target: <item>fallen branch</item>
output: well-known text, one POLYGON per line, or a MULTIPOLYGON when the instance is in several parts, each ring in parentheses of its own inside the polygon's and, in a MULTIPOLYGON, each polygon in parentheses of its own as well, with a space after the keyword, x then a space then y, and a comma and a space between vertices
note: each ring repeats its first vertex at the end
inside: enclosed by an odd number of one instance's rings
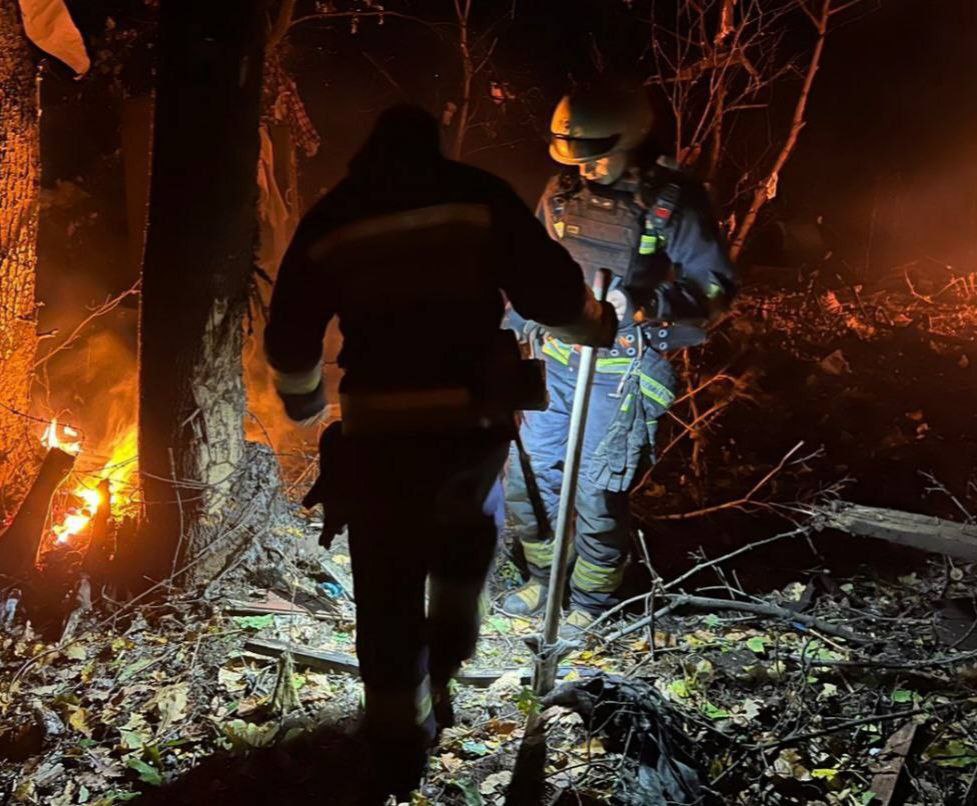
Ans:
POLYGON ((914 661, 895 661, 871 659, 851 659, 847 660, 829 659, 818 659, 809 657, 791 656, 788 659, 810 667, 831 667, 856 669, 861 668, 868 668, 892 670, 908 670, 951 665, 977 659, 977 650, 950 656, 936 656, 931 658, 914 661))
POLYGON ((876 639, 857 635, 846 629, 812 616, 767 603, 746 602, 678 594, 669 596, 670 600, 668 604, 654 613, 609 634, 604 638, 608 642, 612 642, 643 628, 646 624, 650 624, 653 618, 660 618, 680 608, 687 607, 708 611, 721 610, 732 610, 799 623, 814 630, 858 644, 871 643, 876 639))
POLYGON ((919 708, 911 710, 893 712, 885 714, 870 716, 843 722, 821 730, 790 735, 782 739, 765 743, 754 745, 754 749, 765 750, 779 748, 802 741, 832 734, 845 729, 862 725, 925 714, 929 715, 935 711, 943 709, 953 705, 959 705, 969 698, 960 698, 944 703, 939 703, 927 708, 919 708))
POLYGON ((815 506, 812 511, 820 520, 819 526, 836 529, 858 536, 874 538, 938 554, 942 554, 969 561, 977 560, 977 525, 970 525, 914 513, 859 505, 845 502, 837 502, 829 506, 815 506))
MULTIPOLYGON (((325 650, 314 650, 275 640, 252 638, 245 643, 245 649, 258 654, 277 658, 288 652, 296 664, 322 671, 359 676, 358 660, 354 656, 344 653, 325 650)), ((483 670, 463 669, 455 676, 455 680, 459 683, 479 688, 486 688, 505 675, 518 673, 523 684, 530 684, 534 670, 530 667, 513 667, 511 668, 483 670)), ((594 673, 591 669, 565 666, 558 669, 558 677, 563 677, 573 671, 582 676, 594 673)))
MULTIPOLYGON (((806 527, 801 527, 791 531, 778 534, 768 538, 753 542, 713 559, 698 564, 674 579, 661 585, 661 590, 666 591, 676 587, 696 574, 748 552, 782 539, 790 537, 808 536, 811 530, 806 527)), ((627 607, 640 601, 650 599, 654 592, 648 592, 630 598, 621 602, 603 613, 587 628, 586 632, 591 632, 627 607)))
POLYGON ((26 574, 33 567, 53 495, 71 470, 75 462, 76 456, 53 447, 45 456, 33 484, 21 504, 9 527, 0 537, 0 572, 16 575, 26 574))

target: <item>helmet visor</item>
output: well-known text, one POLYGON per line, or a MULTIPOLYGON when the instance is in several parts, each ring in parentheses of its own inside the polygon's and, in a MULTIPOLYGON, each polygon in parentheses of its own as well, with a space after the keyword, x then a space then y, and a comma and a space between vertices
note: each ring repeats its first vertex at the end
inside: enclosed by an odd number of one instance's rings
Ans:
POLYGON ((605 156, 612 151, 622 137, 619 133, 608 137, 596 138, 578 138, 561 135, 553 135, 551 143, 554 156, 568 162, 582 163, 605 156))

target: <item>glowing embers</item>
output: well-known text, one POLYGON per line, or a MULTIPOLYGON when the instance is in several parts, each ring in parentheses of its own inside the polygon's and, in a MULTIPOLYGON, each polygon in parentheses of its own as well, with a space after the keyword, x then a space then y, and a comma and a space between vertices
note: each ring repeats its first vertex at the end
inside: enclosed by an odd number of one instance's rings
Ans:
POLYGON ((90 524, 101 506, 108 502, 102 501, 102 495, 98 490, 81 487, 71 494, 79 503, 69 509, 60 522, 52 525, 51 531, 55 538, 55 542, 59 544, 65 544, 73 537, 83 532, 90 524))
POLYGON ((59 424, 57 418, 53 418, 41 438, 42 445, 48 449, 58 449, 73 455, 78 455, 81 450, 81 435, 77 430, 69 426, 59 424))

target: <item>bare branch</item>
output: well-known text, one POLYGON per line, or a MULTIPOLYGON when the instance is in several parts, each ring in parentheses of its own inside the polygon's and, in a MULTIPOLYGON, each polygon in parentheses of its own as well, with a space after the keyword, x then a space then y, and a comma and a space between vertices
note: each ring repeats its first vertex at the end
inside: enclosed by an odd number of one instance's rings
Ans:
POLYGON ((98 318, 107 314, 116 308, 126 299, 139 293, 140 281, 137 281, 133 286, 116 296, 108 299, 103 303, 92 310, 90 314, 82 320, 65 340, 50 350, 46 354, 35 361, 33 368, 35 372, 44 365, 58 353, 68 349, 78 341, 87 326, 98 318))

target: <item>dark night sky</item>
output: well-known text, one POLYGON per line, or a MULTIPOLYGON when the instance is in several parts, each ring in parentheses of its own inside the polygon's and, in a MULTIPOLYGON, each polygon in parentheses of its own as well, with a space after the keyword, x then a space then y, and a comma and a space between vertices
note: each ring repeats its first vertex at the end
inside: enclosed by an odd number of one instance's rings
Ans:
MULTIPOLYGON (((922 256, 977 269, 977 45, 977 2, 973 0, 882 0, 878 11, 840 27, 830 37, 798 149, 782 178, 776 212, 787 218, 810 220, 823 215, 831 244, 853 262, 869 260, 873 273, 922 256)), ((313 116, 325 138, 322 153, 306 167, 305 186, 310 193, 335 181, 377 108, 407 97, 439 109, 455 79, 455 55, 438 37, 411 22, 390 19, 380 28, 364 19, 355 38, 343 23, 330 30, 308 28, 296 31, 294 60, 313 116), (403 91, 397 91, 370 61, 381 64, 403 91)), ((599 0, 560 4, 560 14, 545 0, 521 0, 515 20, 502 25, 496 57, 503 75, 521 87, 531 87, 537 127, 545 127, 548 108, 555 101, 568 74, 582 75, 590 68, 590 38, 603 44, 604 58, 616 65, 638 64, 648 34, 618 0, 599 0)), ((523 141, 512 147, 481 152, 474 160, 502 174, 531 202, 551 171, 542 139, 522 128, 523 141)), ((510 0, 476 3, 483 10, 475 24, 505 17, 510 0)), ((449 3, 425 0, 423 7, 429 18, 450 19, 449 3)), ((795 83, 779 90, 776 103, 793 104, 795 83)), ((803 45, 807 33, 799 32, 792 41, 803 45)))
MULTIPOLYGON (((799 146, 780 183, 776 214, 787 219, 810 220, 823 214, 832 245, 852 261, 864 261, 869 250, 873 272, 924 256, 977 270, 977 34, 977 0, 880 0, 881 9, 832 33, 799 146)), ((319 155, 300 166, 307 200, 337 180, 377 110, 398 100, 414 100, 437 110, 452 96, 457 79, 457 57, 449 42, 417 22, 388 18, 382 26, 363 18, 354 37, 346 21, 330 24, 306 23, 293 30, 289 66, 296 72, 308 109, 324 140, 319 155)), ((477 29, 497 20, 500 39, 495 55, 501 77, 511 81, 525 103, 512 104, 499 139, 514 145, 479 152, 472 159, 504 176, 532 203, 553 167, 546 156, 543 137, 549 113, 569 74, 584 75, 591 67, 590 43, 597 40, 608 63, 641 68, 648 34, 622 0, 517 0, 515 19, 506 20, 514 0, 475 0, 477 29)), ((50 186, 57 177, 85 176, 117 146, 117 122, 96 93, 80 93, 75 82, 57 75, 46 81, 44 131, 45 183, 50 186), (86 97, 85 104, 63 102, 71 98, 86 97)), ((387 6, 412 9, 427 20, 451 20, 451 0, 415 0, 387 6)), ((796 83, 778 89, 772 119, 792 104, 796 83)), ((810 43, 809 32, 793 34, 792 45, 810 43)), ((635 9, 647 8, 648 0, 634 0, 635 9)))

